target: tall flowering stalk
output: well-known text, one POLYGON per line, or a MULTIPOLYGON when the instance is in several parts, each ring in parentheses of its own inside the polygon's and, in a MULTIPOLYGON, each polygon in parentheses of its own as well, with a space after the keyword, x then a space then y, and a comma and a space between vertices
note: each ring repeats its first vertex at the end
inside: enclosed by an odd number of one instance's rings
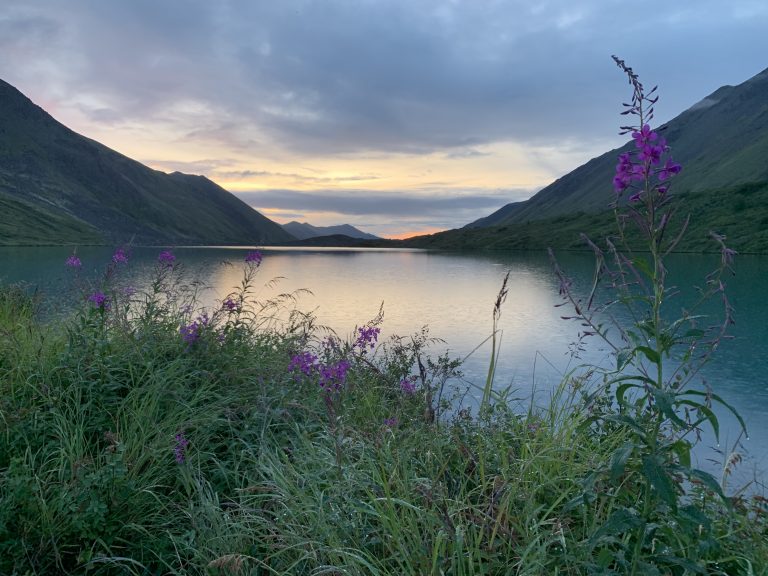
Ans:
POLYGON ((613 182, 618 237, 606 239, 607 252, 584 236, 596 255, 596 270, 587 296, 576 295, 570 281, 555 263, 555 269, 561 281, 561 294, 575 312, 571 317, 582 325, 581 337, 597 336, 613 348, 616 361, 615 369, 601 369, 609 399, 597 392, 586 396, 589 421, 597 435, 627 438, 604 467, 599 467, 585 482, 584 503, 607 496, 595 488, 600 483, 617 487, 608 491, 615 513, 592 537, 594 547, 604 546, 617 558, 615 567, 629 574, 659 573, 655 566, 678 566, 698 560, 703 548, 692 545, 708 536, 701 518, 706 511, 687 503, 686 494, 692 484, 703 486, 704 493, 715 493, 726 502, 721 487, 709 473, 691 467, 691 450, 701 426, 708 423, 717 437, 720 425, 711 404, 719 403, 740 418, 727 403, 709 389, 699 390, 692 386, 703 364, 708 361, 733 319, 724 288, 724 275, 729 269, 734 253, 725 246, 723 237, 715 235, 722 253, 721 264, 706 279, 697 302, 672 321, 670 302, 674 289, 668 285, 666 260, 687 229, 688 217, 678 221, 671 185, 683 167, 672 159, 669 145, 659 131, 653 130, 650 125, 658 98, 655 87, 647 93, 637 74, 616 56, 614 62, 627 76, 633 96, 621 114, 635 121, 621 127, 621 134, 631 134, 630 150, 619 155, 613 182), (695 312, 709 297, 720 295, 724 304, 723 321, 712 326, 695 312), (618 321, 613 309, 622 306, 631 322, 618 321), (638 250, 636 238, 643 240, 638 250))

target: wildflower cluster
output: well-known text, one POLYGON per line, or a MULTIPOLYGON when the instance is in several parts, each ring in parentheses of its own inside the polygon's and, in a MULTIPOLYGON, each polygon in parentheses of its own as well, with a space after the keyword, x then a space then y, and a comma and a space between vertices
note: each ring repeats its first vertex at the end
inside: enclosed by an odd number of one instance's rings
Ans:
POLYGON ((338 391, 342 389, 346 381, 347 375, 351 365, 347 360, 342 359, 334 363, 329 364, 319 365, 318 369, 319 377, 319 384, 325 391, 338 391))
POLYGON ((186 455, 186 450, 189 445, 189 440, 185 436, 183 432, 176 434, 175 439, 176 443, 173 450, 175 459, 178 464, 184 464, 186 455))
POLYGON ((210 319, 207 313, 203 313, 192 322, 188 324, 184 324, 179 328, 179 332, 184 342, 191 345, 192 344, 199 340, 203 332, 204 328, 208 326, 210 322, 210 319))
POLYGON ((309 377, 317 367, 317 363, 318 357, 310 352, 301 352, 292 357, 289 363, 288 370, 291 372, 299 371, 309 377))
POLYGON ((227 297, 222 303, 222 309, 229 313, 239 312, 241 308, 241 303, 231 297, 227 297))
POLYGON ((260 251, 251 251, 246 255, 245 260, 246 264, 249 264, 257 267, 261 264, 263 257, 260 251))
POLYGON ((415 394, 416 390, 416 384, 417 376, 409 376, 411 377, 400 379, 400 388, 403 393, 407 395, 411 395, 415 394))
POLYGON ((636 75, 619 60, 615 59, 618 65, 627 72, 634 91, 631 103, 625 105, 626 110, 621 114, 640 116, 640 124, 636 126, 621 126, 621 134, 631 133, 635 149, 619 155, 613 182, 614 189, 618 195, 631 188, 635 191, 629 196, 629 202, 635 202, 641 199, 644 193, 656 191, 659 196, 664 196, 669 188, 668 180, 680 172, 683 167, 669 158, 663 158, 670 150, 666 140, 650 127, 647 121, 653 118, 653 106, 658 100, 658 96, 653 96, 656 86, 647 95, 636 75))
POLYGON ((318 356, 310 352, 304 351, 292 356, 288 366, 288 372, 300 373, 310 377, 316 374, 319 386, 326 391, 332 392, 336 392, 341 390, 346 382, 347 374, 351 366, 350 362, 346 359, 330 360, 323 362, 319 362, 318 356))
POLYGON ((159 254, 157 259, 158 263, 162 266, 171 267, 175 262, 176 258, 174 254, 170 251, 164 251, 159 254))
POLYGON ((81 268, 82 264, 81 260, 78 256, 73 254, 67 258, 65 263, 69 268, 77 269, 81 268))
POLYGON ((115 264, 124 264, 128 263, 128 255, 127 250, 121 247, 117 249, 114 253, 112 257, 112 262, 115 264))
POLYGON ((375 348, 379 335, 381 331, 380 328, 373 326, 364 326, 357 329, 358 334, 353 346, 353 348, 359 349, 361 353, 365 353, 369 349, 373 350, 375 348))
POLYGON ((94 306, 96 308, 103 310, 109 309, 109 297, 101 291, 97 291, 90 295, 88 299, 94 306))

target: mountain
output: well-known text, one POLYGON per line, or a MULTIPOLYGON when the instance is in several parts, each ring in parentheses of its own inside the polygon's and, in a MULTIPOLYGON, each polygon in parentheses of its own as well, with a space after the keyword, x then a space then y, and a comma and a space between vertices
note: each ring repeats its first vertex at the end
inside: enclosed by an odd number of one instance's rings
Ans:
MULTIPOLYGON (((752 252, 768 252, 768 130, 768 68, 739 86, 723 86, 658 129, 668 141, 672 156, 684 169, 674 180, 672 192, 683 199, 682 209, 694 215, 688 237, 694 237, 682 249, 700 249, 706 244, 695 234, 704 234, 711 228, 738 240, 735 249, 752 252)), ((422 247, 544 248, 548 246, 572 248, 580 245, 578 232, 612 227, 608 207, 613 199, 612 182, 618 155, 634 146, 630 143, 597 157, 560 178, 527 200, 508 204, 492 214, 469 224, 465 228, 408 240, 410 245, 422 247)))
POLYGON ((376 236, 363 232, 356 228, 348 224, 320 227, 322 226, 314 226, 308 223, 300 223, 296 221, 292 221, 283 225, 283 229, 293 235, 296 239, 301 240, 323 236, 346 236, 350 238, 373 240, 380 239, 376 236))
POLYGON ((9 84, 0 80, 0 244, 120 243, 149 244, 264 244, 294 240, 289 233, 207 178, 179 173, 168 174, 151 169, 65 127, 9 84))

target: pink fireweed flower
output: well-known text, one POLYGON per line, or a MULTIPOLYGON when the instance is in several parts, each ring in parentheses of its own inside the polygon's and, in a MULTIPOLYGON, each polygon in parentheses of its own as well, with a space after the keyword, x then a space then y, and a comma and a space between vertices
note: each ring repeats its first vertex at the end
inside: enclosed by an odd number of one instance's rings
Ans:
POLYGON ((381 330, 377 327, 358 327, 358 335, 353 347, 359 348, 361 352, 365 352, 367 348, 374 349, 381 330))
POLYGON ((205 313, 200 316, 198 316, 196 320, 187 325, 183 325, 179 328, 179 332, 184 342, 191 345, 198 340, 202 334, 203 328, 209 324, 209 316, 205 313))
POLYGON ((79 257, 73 254, 67 258, 65 263, 68 267, 72 268, 77 269, 81 268, 82 264, 82 263, 79 257))
POLYGON ((659 180, 664 181, 679 173, 682 169, 682 166, 673 161, 671 158, 667 158, 664 167, 659 171, 658 176, 659 180))
POLYGON ((646 124, 638 131, 634 131, 632 134, 633 139, 635 140, 635 144, 638 149, 642 149, 645 145, 656 140, 658 138, 658 134, 650 129, 650 125, 646 124))
POLYGON ((101 292, 97 291, 89 296, 88 299, 96 308, 104 310, 109 308, 109 301, 108 296, 101 292))
POLYGON ((658 165, 660 163, 662 155, 667 151, 666 141, 661 137, 656 145, 646 144, 642 147, 638 156, 639 160, 645 162, 649 162, 654 165, 658 165))
POLYGON ((416 388, 415 377, 403 378, 400 382, 400 388, 403 393, 407 395, 412 395, 416 392, 416 388))
POLYGON ((176 259, 175 255, 170 251, 163 251, 158 255, 157 262, 163 266, 169 267, 173 266, 176 259))
POLYGON ((261 264, 263 257, 260 251, 252 251, 247 254, 245 258, 245 263, 252 264, 258 267, 261 264))
POLYGON ((112 262, 116 264, 127 263, 128 261, 128 256, 124 248, 118 248, 114 253, 112 257, 112 262))
POLYGON ((342 388, 346 381, 347 373, 350 367, 350 363, 344 359, 335 364, 319 366, 319 372, 320 376, 319 383, 322 388, 329 391, 337 391, 342 388))
POLYGON ((298 371, 308 376, 317 368, 316 361, 317 363, 317 356, 309 352, 302 352, 293 356, 292 355, 288 368, 289 373, 298 371))
POLYGON ((175 459, 178 464, 183 464, 185 461, 185 451, 189 445, 189 441, 185 437, 183 432, 175 435, 176 443, 173 450, 175 459))

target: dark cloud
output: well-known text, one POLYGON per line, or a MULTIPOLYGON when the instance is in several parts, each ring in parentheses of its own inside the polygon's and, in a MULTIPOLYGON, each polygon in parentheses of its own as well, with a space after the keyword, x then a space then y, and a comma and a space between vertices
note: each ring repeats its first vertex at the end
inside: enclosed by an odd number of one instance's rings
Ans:
MULTIPOLYGON (((309 191, 281 190, 272 190, 245 192, 234 192, 237 196, 257 209, 288 210, 299 212, 332 212, 345 215, 358 216, 418 217, 419 214, 435 217, 450 215, 464 216, 468 214, 484 215, 512 201, 529 197, 533 191, 528 189, 506 190, 469 190, 448 194, 443 190, 427 190, 415 192, 356 190, 344 191, 322 189, 309 191)), ((423 222, 432 221, 425 217, 423 222)))
POLYGON ((230 1, 184 0, 112 2, 97 0, 6 0, 0 10, 0 46, 26 58, 2 58, 0 75, 79 103, 83 111, 101 122, 172 120, 187 124, 188 136, 239 145, 242 150, 261 151, 271 146, 302 154, 336 154, 369 150, 418 154, 440 151, 457 158, 473 147, 498 141, 553 142, 566 138, 591 139, 613 131, 618 100, 626 94, 621 77, 608 58, 612 52, 623 56, 647 81, 661 84, 660 119, 676 114, 722 84, 740 82, 768 66, 768 6, 762 1, 724 3, 716 0, 650 1, 635 7, 618 0, 530 2, 526 0, 495 1, 331 0, 230 1), (55 71, 51 77, 39 77, 40 67, 55 71), (199 107, 192 113, 184 106, 191 102, 199 107))
POLYGON ((489 156, 492 154, 487 152, 483 152, 469 148, 471 149, 460 150, 446 154, 446 158, 453 159, 464 159, 489 156))

